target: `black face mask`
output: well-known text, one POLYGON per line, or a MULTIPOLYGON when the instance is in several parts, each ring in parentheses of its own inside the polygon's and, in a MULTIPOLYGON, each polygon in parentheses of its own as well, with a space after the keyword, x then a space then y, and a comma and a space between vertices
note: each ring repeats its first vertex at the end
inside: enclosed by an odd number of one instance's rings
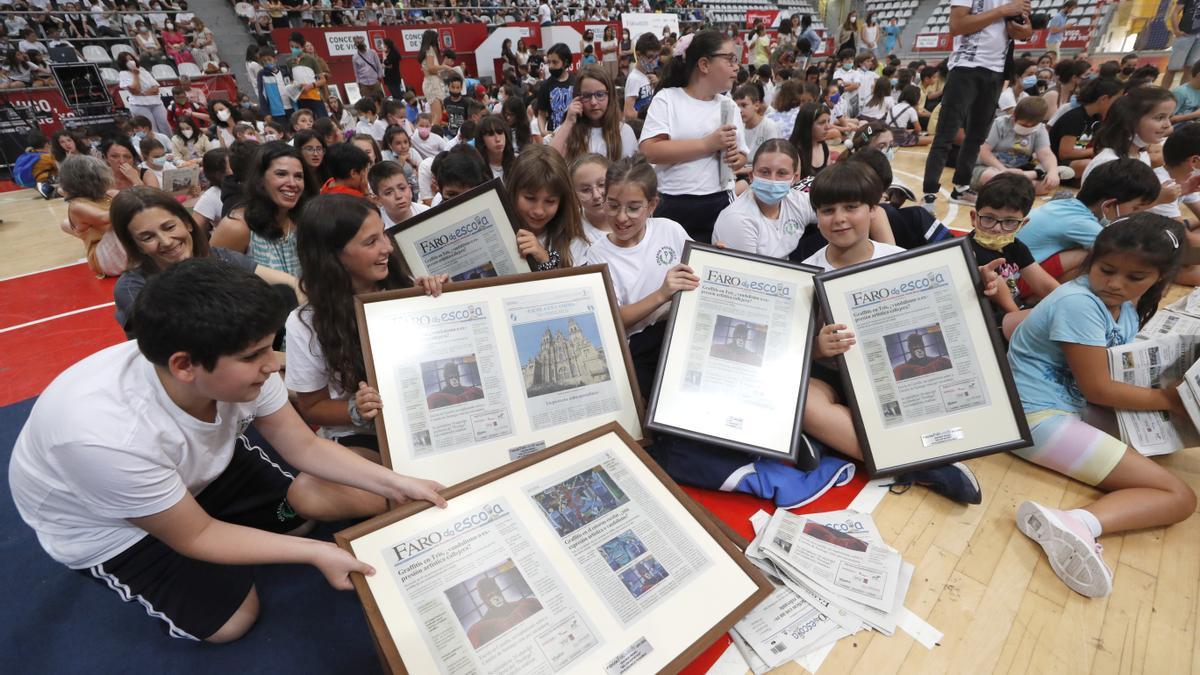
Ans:
POLYGON ((1127 75, 1130 75, 1134 73, 1137 67, 1131 66, 1127 66, 1122 68, 1122 72, 1127 75))
POLYGON ((560 78, 565 71, 564 67, 558 69, 549 69, 549 74, 552 79, 556 79, 560 78))

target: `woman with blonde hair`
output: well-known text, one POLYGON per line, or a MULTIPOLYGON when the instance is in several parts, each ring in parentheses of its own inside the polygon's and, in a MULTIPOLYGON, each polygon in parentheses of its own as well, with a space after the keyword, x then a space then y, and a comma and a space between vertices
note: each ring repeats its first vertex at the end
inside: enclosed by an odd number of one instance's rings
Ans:
POLYGON ((576 98, 570 103, 563 122, 550 139, 550 145, 562 155, 568 163, 585 154, 592 153, 603 155, 614 161, 634 154, 637 150, 637 138, 632 128, 623 121, 621 100, 617 97, 613 81, 606 68, 598 64, 591 64, 580 69, 576 75, 576 98))

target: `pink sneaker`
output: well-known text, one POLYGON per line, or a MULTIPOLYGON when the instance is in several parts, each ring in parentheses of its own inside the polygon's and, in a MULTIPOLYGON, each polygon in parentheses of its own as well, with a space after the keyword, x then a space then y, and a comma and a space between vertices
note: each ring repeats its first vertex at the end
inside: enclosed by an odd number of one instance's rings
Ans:
POLYGON ((1065 584, 1073 590, 1087 597, 1103 597, 1109 595, 1112 589, 1112 574, 1101 556, 1102 547, 1095 540, 1085 525, 1065 512, 1044 507, 1032 501, 1026 501, 1018 507, 1016 522, 1019 530, 1040 545, 1046 553, 1053 570, 1065 584))

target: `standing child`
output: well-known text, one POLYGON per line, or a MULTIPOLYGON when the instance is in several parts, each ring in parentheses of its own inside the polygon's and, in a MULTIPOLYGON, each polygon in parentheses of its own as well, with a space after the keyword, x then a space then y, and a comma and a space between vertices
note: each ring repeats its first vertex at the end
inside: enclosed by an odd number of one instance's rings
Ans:
MULTIPOLYGON (((876 174, 861 162, 837 162, 815 178, 811 190, 811 199, 820 232, 829 243, 803 263, 829 271, 899 253, 904 250, 893 245, 872 241, 868 236, 873 217, 883 193, 883 186, 876 174)), ((844 354, 856 344, 855 335, 843 324, 829 324, 822 327, 814 343, 814 362, 802 422, 805 434, 850 458, 863 459, 849 407, 845 404, 839 374, 819 361, 844 354)), ((959 503, 978 504, 982 498, 977 481, 965 464, 956 463, 930 469, 911 472, 897 477, 896 484, 920 484, 959 503)))
POLYGON ((626 94, 623 107, 624 120, 644 119, 654 94, 658 79, 659 56, 661 45, 658 39, 653 33, 647 32, 640 36, 634 46, 636 59, 628 74, 624 88, 626 94))
POLYGON ((464 82, 463 77, 456 72, 452 72, 445 78, 449 93, 444 99, 442 105, 446 113, 446 136, 451 138, 457 135, 461 127, 467 118, 467 100, 463 95, 464 82))
POLYGON ((1033 185, 1026 177, 1006 172, 995 177, 979 191, 975 207, 971 213, 973 229, 969 236, 973 252, 978 263, 985 264, 1002 257, 1005 261, 997 270, 1005 287, 991 297, 996 323, 1004 329, 1005 336, 1009 336, 1028 311, 1021 309, 1021 295, 1017 283, 1022 280, 1036 298, 1046 297, 1060 284, 1039 265, 1026 245, 1017 239, 1017 233, 1026 221, 1035 197, 1033 185))
POLYGON ((1183 231, 1181 224, 1154 214, 1140 213, 1112 224, 1098 235, 1084 267, 1085 275, 1063 285, 1042 301, 1018 327, 1010 344, 1009 361, 1035 445, 1015 452, 1018 456, 1107 493, 1084 508, 1062 511, 1029 501, 1020 504, 1016 517, 1018 529, 1044 548, 1053 570, 1068 587, 1087 597, 1106 597, 1112 590, 1112 576, 1096 540, 1101 534, 1169 525, 1189 518, 1196 509, 1196 495, 1186 483, 1126 444, 1082 420, 1088 404, 1130 410, 1167 411, 1187 417, 1176 388, 1150 389, 1112 380, 1110 373, 1107 348, 1128 343, 1155 311, 1181 262, 1183 231))
POLYGON ((418 202, 414 202, 411 186, 401 165, 397 161, 386 160, 371 167, 367 176, 373 200, 380 208, 385 230, 431 208, 418 202))
POLYGON ((732 249, 784 259, 795 250, 808 225, 816 222, 816 216, 812 209, 807 192, 792 189, 800 168, 800 160, 793 145, 784 139, 771 139, 761 145, 754 157, 750 190, 744 192, 719 214, 713 231, 713 243, 720 242, 732 249))
POLYGON ((545 146, 530 146, 518 158, 505 182, 520 222, 517 234, 517 243, 520 254, 529 258, 535 271, 574 266, 575 255, 581 254, 585 246, 580 221, 580 208, 566 164, 561 155, 545 146))
POLYGON ((661 190, 655 215, 685 224, 691 237, 699 241, 710 241, 716 217, 732 201, 733 173, 747 161, 747 148, 740 116, 733 101, 721 93, 731 89, 736 79, 737 71, 732 41, 715 30, 704 30, 695 34, 682 56, 670 60, 663 78, 663 86, 651 103, 641 135, 641 150, 655 169, 661 190))

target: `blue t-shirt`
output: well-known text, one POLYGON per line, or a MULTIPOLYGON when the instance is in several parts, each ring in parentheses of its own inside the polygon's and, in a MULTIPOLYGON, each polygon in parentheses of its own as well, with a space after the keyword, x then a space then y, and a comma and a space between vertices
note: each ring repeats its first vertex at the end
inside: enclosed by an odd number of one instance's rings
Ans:
MULTIPOLYGON (((1200 89, 1193 88, 1190 84, 1183 84, 1172 89, 1171 91, 1176 101, 1176 108, 1173 115, 1182 115, 1192 113, 1200 109, 1200 89)), ((1182 122, 1177 125, 1188 123, 1182 122)))
POLYGON ((1085 275, 1060 286, 1039 303, 1017 328, 1010 343, 1008 357, 1023 408, 1027 414, 1046 409, 1054 409, 1077 413, 1083 410, 1087 403, 1065 358, 1060 343, 1069 343, 1106 348, 1127 343, 1134 338, 1139 328, 1136 309, 1131 302, 1124 302, 1117 322, 1099 296, 1092 292, 1085 275))
POLYGON ((1060 11, 1053 16, 1050 20, 1047 27, 1050 28, 1060 29, 1057 34, 1048 31, 1046 41, 1047 45, 1061 43, 1065 36, 1065 32, 1061 30, 1065 28, 1068 18, 1065 12, 1060 11))
POLYGON ((1058 252, 1074 248, 1090 248, 1102 228, 1099 221, 1086 205, 1076 199, 1060 199, 1049 202, 1030 212, 1028 222, 1018 232, 1017 238, 1027 246, 1036 261, 1041 262, 1058 252))

